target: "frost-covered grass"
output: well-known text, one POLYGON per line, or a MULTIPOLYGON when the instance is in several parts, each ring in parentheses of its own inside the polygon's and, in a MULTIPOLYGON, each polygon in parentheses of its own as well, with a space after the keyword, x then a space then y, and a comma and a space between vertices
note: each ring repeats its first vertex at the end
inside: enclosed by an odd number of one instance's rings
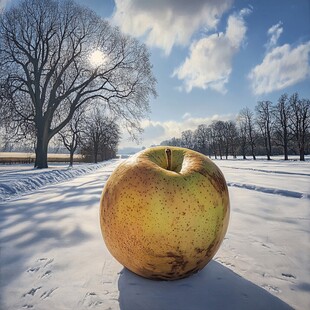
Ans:
MULTIPOLYGON (((281 160, 265 161, 217 160, 228 182, 231 201, 231 215, 229 228, 223 244, 211 262, 199 273, 186 279, 170 282, 146 280, 133 274, 121 266, 109 253, 102 240, 99 224, 99 201, 102 189, 108 177, 119 162, 111 161, 106 165, 57 183, 50 182, 42 187, 36 187, 31 194, 19 196, 20 191, 13 198, 0 203, 0 272, 0 309, 104 309, 141 310, 255 309, 310 309, 310 198, 310 162, 285 162, 281 160)), ((0 168, 0 183, 13 184, 19 180, 36 176, 41 180, 46 172, 19 165, 5 173, 0 168)), ((60 175, 69 169, 64 167, 55 168, 60 175)))

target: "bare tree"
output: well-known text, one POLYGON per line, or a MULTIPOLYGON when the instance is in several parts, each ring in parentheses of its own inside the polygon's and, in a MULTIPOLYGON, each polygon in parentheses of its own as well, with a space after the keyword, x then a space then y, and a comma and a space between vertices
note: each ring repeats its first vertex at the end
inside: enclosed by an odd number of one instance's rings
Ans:
POLYGON ((0 81, 5 81, 9 92, 10 99, 6 101, 5 108, 13 113, 11 124, 15 124, 15 128, 30 129, 35 132, 36 142, 35 150, 36 154, 35 166, 39 168, 47 168, 47 157, 48 145, 51 138, 67 125, 77 109, 95 99, 101 99, 112 111, 126 122, 126 128, 140 130, 140 121, 149 111, 149 97, 156 94, 155 87, 156 81, 151 71, 152 67, 149 60, 149 54, 145 46, 134 39, 120 33, 118 29, 110 26, 108 22, 103 20, 90 10, 77 4, 71 0, 58 1, 54 0, 23 0, 17 5, 0 14, 0 81))
POLYGON ((238 132, 236 124, 234 121, 227 121, 226 123, 225 121, 226 135, 227 133, 226 146, 227 144, 226 153, 226 160, 230 151, 231 153, 231 154, 235 159, 237 156, 237 150, 238 136, 238 132))
POLYGON ((247 135, 247 123, 244 117, 239 113, 237 120, 238 127, 239 139, 238 138, 241 151, 240 149, 243 159, 246 159, 248 140, 247 135))
POLYGON ((63 129, 58 132, 58 134, 63 144, 69 152, 70 156, 70 160, 69 165, 71 167, 73 166, 74 154, 76 152, 77 148, 81 143, 81 138, 83 122, 83 118, 85 111, 81 108, 76 110, 72 118, 69 122, 63 129))
POLYGON ((190 149, 194 149, 195 145, 194 140, 194 134, 192 130, 186 130, 181 133, 181 141, 182 147, 188 148, 190 149))
POLYGON ((107 117, 106 120, 104 134, 101 141, 99 149, 99 156, 101 161, 109 159, 117 157, 116 156, 117 150, 120 138, 120 131, 119 127, 115 118, 107 117))
POLYGON ((82 136, 83 143, 82 152, 86 157, 91 157, 93 162, 97 163, 99 160, 103 160, 111 158, 116 155, 117 146, 119 142, 120 135, 120 131, 115 118, 107 115, 105 110, 104 110, 99 106, 95 106, 88 114, 85 120, 82 136))
POLYGON ((305 161, 305 153, 306 137, 310 127, 310 99, 299 99, 298 93, 295 93, 289 98, 291 111, 290 115, 291 123, 291 128, 293 132, 299 152, 300 157, 300 161, 305 161))
POLYGON ((214 158, 217 159, 218 150, 217 143, 217 132, 215 126, 215 121, 214 121, 208 126, 209 130, 209 155, 210 159, 213 153, 214 158))
POLYGON ((210 128, 206 125, 202 124, 197 127, 197 128, 194 132, 194 139, 196 142, 196 147, 197 151, 203 153, 203 154, 207 154, 209 146, 209 144, 210 128))
POLYGON ((273 113, 275 121, 275 130, 274 135, 275 139, 275 143, 283 148, 284 158, 284 160, 288 160, 288 150, 289 142, 291 137, 290 126, 290 116, 289 118, 290 112, 290 108, 289 99, 287 94, 282 94, 284 95, 281 95, 273 111, 273 113))
POLYGON ((271 139, 272 133, 272 102, 270 101, 260 101, 256 106, 256 123, 257 123, 264 141, 265 148, 267 157, 267 160, 271 160, 272 150, 272 143, 271 139))
POLYGON ((226 143, 225 140, 225 122, 221 121, 216 121, 212 123, 211 126, 213 133, 214 145, 220 157, 221 160, 225 152, 226 143))
POLYGON ((246 131, 247 138, 250 145, 251 150, 251 154, 254 160, 256 159, 256 151, 255 153, 256 145, 256 134, 254 122, 254 113, 247 107, 240 111, 239 116, 245 124, 246 125, 244 128, 246 131))

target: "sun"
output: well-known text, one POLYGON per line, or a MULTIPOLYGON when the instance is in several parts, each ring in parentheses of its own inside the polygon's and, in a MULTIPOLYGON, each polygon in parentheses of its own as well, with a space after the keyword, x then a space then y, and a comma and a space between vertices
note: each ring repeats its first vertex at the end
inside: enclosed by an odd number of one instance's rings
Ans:
POLYGON ((105 63, 106 62, 106 58, 104 53, 103 52, 99 50, 96 50, 90 54, 89 59, 91 65, 95 67, 97 67, 105 63))

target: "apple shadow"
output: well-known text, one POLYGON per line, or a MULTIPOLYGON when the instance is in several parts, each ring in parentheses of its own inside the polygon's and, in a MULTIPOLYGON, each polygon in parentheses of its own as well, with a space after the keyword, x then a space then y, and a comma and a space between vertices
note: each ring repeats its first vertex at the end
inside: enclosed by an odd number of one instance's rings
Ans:
POLYGON ((241 310, 244 309, 258 310, 267 309, 293 309, 293 308, 275 296, 258 286, 243 278, 226 267, 212 260, 203 270, 188 278, 174 281, 159 281, 149 280, 136 275, 125 268, 121 272, 118 283, 119 293, 119 302, 121 310, 190 310, 235 309, 241 310))

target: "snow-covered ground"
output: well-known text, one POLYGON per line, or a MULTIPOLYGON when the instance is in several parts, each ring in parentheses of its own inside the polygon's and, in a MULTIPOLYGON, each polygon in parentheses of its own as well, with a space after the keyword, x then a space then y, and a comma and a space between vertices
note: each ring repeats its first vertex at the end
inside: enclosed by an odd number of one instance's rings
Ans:
POLYGON ((228 182, 231 200, 231 215, 229 228, 222 246, 211 262, 200 272, 186 279, 171 282, 147 280, 135 275, 122 267, 108 252, 102 239, 99 224, 99 201, 102 189, 108 177, 120 161, 112 161, 69 176, 67 167, 56 167, 43 171, 38 171, 24 165, 0 167, 0 186, 6 184, 6 194, 1 195, 4 200, 0 205, 0 309, 24 309, 108 309, 141 310, 260 309, 310 309, 310 162, 259 161, 217 160, 228 182), (27 196, 29 180, 35 177, 39 180, 27 196), (44 177, 52 171, 57 171, 57 175, 67 175, 63 179, 54 177, 44 177))
POLYGON ((71 179, 74 177, 80 176, 95 170, 108 164, 110 162, 103 162, 105 163, 93 164, 80 164, 75 163, 73 167, 69 167, 68 164, 49 164, 49 169, 35 169, 32 164, 4 165, 0 165, 0 202, 6 200, 14 199, 15 197, 27 194, 47 185, 71 179))

